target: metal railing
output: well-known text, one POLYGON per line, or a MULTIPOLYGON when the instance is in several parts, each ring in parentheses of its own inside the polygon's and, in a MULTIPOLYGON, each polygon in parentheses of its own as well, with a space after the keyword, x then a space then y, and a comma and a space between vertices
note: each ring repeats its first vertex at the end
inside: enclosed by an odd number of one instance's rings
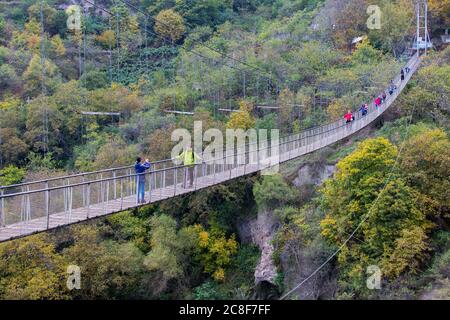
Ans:
POLYGON ((393 103, 417 68, 420 61, 418 56, 413 56, 407 64, 411 71, 405 75, 405 81, 400 81, 399 75, 394 81, 398 89, 385 100, 381 106, 370 105, 367 114, 355 113, 355 120, 350 123, 340 120, 281 138, 278 143, 257 146, 252 148, 248 145, 243 152, 236 152, 231 155, 225 155, 220 159, 209 160, 190 166, 174 165, 171 159, 152 163, 152 170, 138 175, 132 172, 133 168, 129 166, 48 179, 9 186, 6 193, 4 188, 0 190, 0 242, 46 230, 125 210, 142 205, 137 201, 139 177, 145 177, 144 191, 147 203, 152 203, 221 183, 235 178, 266 169, 334 143, 351 135, 365 127, 376 119, 393 103), (193 176, 192 187, 188 189, 185 185, 189 176, 193 176))

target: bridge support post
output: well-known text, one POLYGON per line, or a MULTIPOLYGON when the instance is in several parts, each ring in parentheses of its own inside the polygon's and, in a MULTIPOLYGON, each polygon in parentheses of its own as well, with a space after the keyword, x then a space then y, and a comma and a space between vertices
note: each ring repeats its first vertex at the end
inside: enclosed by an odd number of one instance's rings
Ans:
POLYGON ((114 195, 114 200, 118 199, 117 198, 117 194, 116 181, 116 173, 117 172, 113 171, 113 175, 114 181, 113 179, 114 195))
POLYGON ((216 171, 216 165, 215 160, 214 158, 212 167, 213 173, 213 185, 215 185, 216 171))
POLYGON ((87 207, 87 219, 91 218, 90 217, 90 199, 91 185, 92 184, 88 183, 87 188, 87 197, 86 201, 87 207))
POLYGON ((173 179, 174 181, 174 196, 176 195, 177 179, 177 169, 175 166, 173 175, 174 179, 173 179))
POLYGON ((50 215, 49 211, 50 203, 50 196, 48 188, 49 188, 49 184, 47 180, 45 183, 46 192, 45 190, 45 203, 46 221, 46 229, 49 229, 50 221, 50 215))
POLYGON ((123 178, 120 178, 120 199, 121 197, 120 202, 120 209, 123 210, 123 197, 124 199, 123 192, 124 194, 123 190, 124 192, 123 187, 123 178))
POLYGON ((197 190, 197 176, 198 168, 198 164, 194 164, 194 166, 193 171, 194 169, 193 175, 193 179, 192 183, 194 186, 194 190, 197 190))
POLYGON ((3 196, 4 192, 2 189, 0 192, 1 201, 0 204, 0 227, 4 227, 5 225, 5 212, 4 200, 3 196))
MULTIPOLYGON (((151 203, 152 197, 152 191, 153 187, 152 182, 152 174, 151 172, 147 173, 149 174, 149 203, 151 203)), ((154 179, 155 183, 155 189, 156 187, 156 179, 154 179)), ((139 181, 136 182, 139 183, 139 181)), ((139 190, 136 191, 139 192, 139 190)))
POLYGON ((166 164, 164 161, 163 170, 163 183, 162 188, 165 188, 166 182, 166 164))

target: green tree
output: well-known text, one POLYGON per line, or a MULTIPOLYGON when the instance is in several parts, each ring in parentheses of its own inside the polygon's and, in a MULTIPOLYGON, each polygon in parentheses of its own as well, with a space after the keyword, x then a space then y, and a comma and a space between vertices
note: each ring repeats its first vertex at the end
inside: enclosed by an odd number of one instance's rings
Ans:
POLYGON ((18 84, 20 80, 15 71, 13 67, 7 64, 4 64, 0 66, 0 88, 2 91, 6 91, 8 89, 13 88, 18 85, 18 84))
POLYGON ((81 279, 81 289, 73 291, 73 298, 90 299, 103 299, 139 297, 143 270, 143 254, 131 243, 120 244, 112 241, 102 241, 98 226, 78 225, 70 228, 64 236, 63 240, 73 244, 63 250, 62 254, 67 263, 79 266, 82 274, 81 279))
POLYGON ((186 273, 189 262, 189 255, 192 254, 196 242, 195 235, 191 229, 183 229, 177 232, 176 225, 176 221, 167 215, 152 216, 150 220, 152 233, 150 242, 151 246, 151 250, 145 258, 144 263, 147 268, 153 272, 153 276, 154 282, 152 288, 154 295, 159 294, 165 291, 170 280, 174 280, 186 277, 186 273))
POLYGON ((16 184, 20 183, 22 181, 26 174, 25 170, 11 165, 0 170, 0 185, 3 186, 9 185, 16 184))
POLYGON ((291 187, 286 183, 281 175, 277 174, 275 175, 270 175, 264 176, 261 182, 255 182, 253 189, 253 193, 257 204, 260 209, 274 209, 282 206, 290 201, 294 200, 295 195, 291 187))
POLYGON ((47 94, 51 94, 56 89, 57 85, 61 82, 59 70, 57 66, 53 62, 47 58, 43 64, 41 62, 41 58, 38 54, 34 54, 27 68, 23 74, 22 77, 25 82, 25 93, 31 96, 36 96, 42 92, 42 81, 47 94))
POLYGON ((63 127, 63 123, 64 115, 58 108, 50 97, 46 96, 37 98, 33 100, 28 106, 28 113, 27 117, 25 139, 28 143, 34 152, 52 151, 55 156, 59 156, 63 154, 64 150, 63 127), (43 120, 44 118, 48 118, 47 127, 43 120), (46 138, 48 138, 48 143, 46 143, 46 138))
POLYGON ((0 150, 1 154, 0 159, 3 163, 9 164, 8 163, 12 164, 23 163, 26 154, 28 150, 28 145, 21 139, 20 134, 16 128, 0 128, 0 138, 1 136, 0 150))

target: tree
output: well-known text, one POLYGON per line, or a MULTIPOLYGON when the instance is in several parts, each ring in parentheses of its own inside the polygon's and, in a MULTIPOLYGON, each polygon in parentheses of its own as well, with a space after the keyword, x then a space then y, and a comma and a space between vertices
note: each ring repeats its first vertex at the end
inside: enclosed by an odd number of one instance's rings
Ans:
POLYGON ((154 294, 159 294, 166 290, 169 281, 186 276, 186 272, 189 262, 189 255, 192 254, 196 239, 194 234, 192 228, 183 229, 177 232, 176 227, 176 221, 167 215, 152 216, 150 220, 152 233, 150 242, 151 246, 151 250, 144 259, 144 264, 150 271, 154 272, 154 281, 152 289, 154 294))
POLYGON ((35 300, 40 299, 66 299, 70 297, 66 285, 67 278, 65 260, 56 252, 55 247, 51 242, 47 234, 41 234, 22 239, 0 244, 0 297, 3 299, 31 299, 35 300))
POLYGON ((28 113, 26 123, 26 128, 25 139, 32 150, 39 153, 51 150, 54 154, 56 156, 62 155, 64 151, 63 126, 63 113, 59 111, 53 100, 49 96, 41 97, 33 100, 28 106, 28 113), (48 118, 47 127, 45 126, 44 118, 48 118), (48 137, 48 143, 45 142, 48 137))
POLYGON ((255 119, 251 116, 248 103, 242 102, 240 104, 240 110, 237 112, 232 113, 226 125, 226 128, 231 129, 240 129, 247 130, 251 128, 254 128, 255 124, 255 119))
POLYGON ((1 137, 0 150, 1 154, 0 159, 0 165, 2 160, 5 163, 16 164, 21 163, 25 157, 28 150, 28 145, 21 139, 17 129, 13 128, 0 128, 0 139, 1 137))
POLYGON ((0 186, 5 186, 19 183, 22 181, 26 174, 25 170, 11 165, 0 170, 0 186))
POLYGON ((230 264, 232 255, 237 252, 237 244, 234 235, 227 239, 224 232, 217 228, 213 228, 208 232, 200 225, 195 225, 194 230, 196 231, 198 238, 198 243, 196 249, 197 258, 204 267, 204 272, 208 273, 212 273, 212 277, 217 281, 223 281, 225 278, 225 267, 230 264))
POLYGON ((101 34, 96 36, 96 41, 100 43, 104 49, 112 48, 115 46, 116 40, 115 34, 113 30, 106 30, 101 33, 101 34))
POLYGON ((399 0, 394 2, 385 0, 380 1, 381 17, 381 28, 379 29, 369 30, 369 39, 376 47, 388 52, 393 52, 394 56, 398 56, 405 48, 409 44, 405 42, 405 35, 413 33, 414 27, 411 22, 414 16, 414 7, 410 0, 399 0))
POLYGON ((264 176, 261 182, 255 182, 253 189, 253 193, 257 204, 260 209, 274 209, 280 207, 294 199, 294 193, 290 186, 285 182, 281 176, 282 175, 272 175, 264 176))
POLYGON ((208 25, 212 27, 224 23, 227 19, 232 13, 232 0, 207 0, 203 1, 187 0, 177 0, 175 8, 186 20, 190 25, 208 25))
POLYGON ((368 293, 365 284, 364 270, 371 264, 383 266, 383 270, 388 270, 384 276, 391 278, 407 271, 414 272, 425 256, 427 246, 425 234, 430 226, 415 200, 416 194, 394 170, 392 174, 393 167, 397 154, 397 149, 386 138, 367 139, 358 145, 356 150, 337 164, 337 171, 332 179, 327 180, 321 190, 321 207, 327 215, 321 222, 322 235, 331 245, 340 246, 356 230, 357 230, 339 253, 338 258, 341 286, 342 290, 350 290, 361 297, 368 293), (411 237, 416 239, 411 243, 411 237), (356 229, 361 224, 360 229, 356 229))
POLYGON ((120 244, 113 241, 102 241, 99 233, 98 226, 92 225, 78 225, 72 227, 66 231, 61 240, 72 244, 63 250, 62 254, 67 263, 79 266, 81 270, 81 289, 72 292, 74 298, 85 299, 103 299, 139 297, 141 289, 141 283, 143 270, 143 254, 131 243, 120 244))
POLYGON ((347 105, 345 100, 341 98, 342 99, 337 99, 333 100, 329 106, 328 105, 327 111, 329 119, 334 121, 335 120, 342 119, 344 115, 350 109, 351 111, 351 106, 347 105))
POLYGON ((287 54, 287 62, 289 63, 291 78, 293 85, 298 81, 303 81, 307 83, 314 84, 318 77, 323 74, 329 67, 337 62, 340 58, 339 53, 327 46, 317 41, 309 41, 303 42, 300 48, 290 50, 287 54))
POLYGON ((366 0, 355 0, 345 1, 341 0, 337 2, 337 14, 335 24, 333 28, 333 38, 336 45, 345 50, 350 50, 352 41, 354 38, 362 35, 366 29, 366 22, 367 18, 366 11, 368 5, 366 0))
MULTIPOLYGON (((445 58, 445 51, 441 55, 436 56, 436 60, 443 59, 442 65, 434 61, 419 70, 417 74, 417 83, 414 87, 414 89, 409 91, 407 95, 401 96, 405 111, 414 110, 414 114, 416 118, 428 118, 445 128, 449 128, 448 116, 450 108, 450 101, 448 97, 450 94, 450 66, 446 65, 445 58)), ((450 52, 450 49, 445 50, 450 52)))
POLYGON ((15 71, 13 67, 7 64, 2 64, 0 67, 0 87, 1 91, 5 91, 10 88, 14 88, 19 82, 20 80, 15 71))
POLYGON ((450 1, 448 0, 428 0, 428 5, 431 12, 431 16, 433 29, 442 28, 447 28, 450 24, 450 18, 449 14, 450 10, 450 1))
POLYGON ((278 107, 280 108, 278 113, 279 119, 279 125, 283 133, 290 133, 292 129, 292 114, 294 107, 295 100, 294 99, 294 94, 287 88, 282 90, 278 98, 278 107))
POLYGON ((155 27, 154 25, 155 30, 158 34, 166 39, 170 39, 174 42, 178 41, 183 35, 185 31, 185 28, 183 19, 178 13, 171 9, 169 9, 160 11, 156 17, 155 27))
POLYGON ((94 163, 92 164, 93 168, 97 170, 107 168, 123 166, 131 164, 135 161, 136 156, 138 152, 136 145, 128 145, 119 139, 113 139, 100 147, 95 157, 94 163))
MULTIPOLYGON (((56 33, 58 29, 59 26, 55 25, 59 22, 57 18, 58 12, 55 8, 46 3, 43 4, 43 10, 44 24, 46 27, 46 31, 51 30, 55 32, 56 33)), ((28 9, 28 15, 30 20, 40 21, 40 3, 38 3, 31 5, 28 9)))
POLYGON ((22 77, 25 82, 25 91, 28 95, 33 96, 37 96, 42 90, 42 84, 47 94, 51 94, 55 90, 57 86, 60 82, 60 76, 58 67, 49 59, 45 59, 44 65, 41 62, 41 58, 38 54, 34 54, 27 68, 23 74, 22 77))
POLYGON ((400 159, 400 166, 409 186, 418 191, 420 195, 419 200, 424 211, 432 216, 445 218, 449 217, 450 200, 447 193, 450 188, 450 182, 448 178, 450 175, 450 142, 446 133, 440 129, 427 130, 414 136, 407 140, 403 148, 404 150, 400 159))
POLYGON ((356 49, 352 54, 351 59, 353 63, 358 64, 373 64, 377 63, 381 60, 382 56, 382 52, 376 49, 371 45, 370 41, 366 38, 363 38, 365 39, 361 42, 357 44, 356 49))
POLYGON ((105 72, 101 71, 94 70, 90 70, 85 74, 83 74, 80 80, 80 81, 84 86, 87 90, 92 90, 100 88, 104 88, 108 86, 109 85, 109 81, 105 72))

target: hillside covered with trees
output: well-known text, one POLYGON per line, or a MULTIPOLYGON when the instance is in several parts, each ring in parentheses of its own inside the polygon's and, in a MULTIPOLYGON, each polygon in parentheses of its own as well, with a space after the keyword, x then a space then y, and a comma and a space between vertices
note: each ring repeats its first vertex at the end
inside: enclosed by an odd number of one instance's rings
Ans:
MULTIPOLYGON (((77 1, 61 0, 32 1, 22 0, 17 4, 0 3, 0 186, 36 179, 132 164, 140 154, 153 161, 169 158, 173 145, 169 136, 175 128, 193 129, 193 121, 202 120, 204 130, 211 128, 279 128, 283 136, 342 118, 347 109, 356 110, 386 88, 408 58, 415 27, 413 0, 358 0, 208 0, 204 1, 176 0, 82 0, 80 28, 70 29, 70 19, 77 1), (378 5, 383 15, 381 30, 367 30, 367 5, 378 5), (120 116, 89 116, 85 112, 117 112, 120 116), (270 103, 280 108, 275 112, 256 107, 270 103), (173 110, 194 113, 190 115, 172 114, 173 110), (352 44, 355 37, 361 37, 360 43, 352 44), (239 110, 232 114, 222 109, 239 110)), ((0 244, 0 299, 240 299, 280 297, 298 284, 345 242, 343 249, 306 286, 298 288, 288 297, 302 299, 449 299, 450 142, 449 138, 450 48, 439 47, 424 58, 419 70, 392 108, 380 121, 352 138, 282 166, 280 174, 272 176, 254 175, 191 194, 104 218, 0 244), (262 249, 249 227, 262 218, 272 221, 271 236, 272 291, 261 289, 255 282, 255 271, 261 263, 262 249), (310 165, 320 175, 325 165, 332 167, 334 174, 318 182, 296 184, 300 169, 310 165), (383 272, 382 290, 369 290, 366 285, 366 268, 377 264, 383 272), (67 265, 79 265, 83 271, 81 290, 66 289, 67 265), (353 239, 345 243, 356 227, 353 239)), ((449 1, 429 1, 433 35, 439 36, 448 23, 449 1)))

